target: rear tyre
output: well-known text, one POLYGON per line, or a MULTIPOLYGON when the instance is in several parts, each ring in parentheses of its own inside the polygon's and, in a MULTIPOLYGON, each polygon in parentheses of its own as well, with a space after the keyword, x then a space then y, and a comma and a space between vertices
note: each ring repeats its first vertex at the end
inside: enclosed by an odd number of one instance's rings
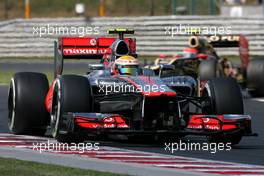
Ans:
POLYGON ((63 125, 62 119, 62 115, 71 112, 91 112, 92 108, 92 99, 91 88, 89 82, 87 78, 83 76, 73 75, 63 75, 57 79, 54 85, 54 89, 52 105, 51 116, 51 128, 52 134, 55 139, 60 142, 68 142, 66 143, 75 142, 81 142, 85 139, 81 134, 75 135, 66 131, 66 132, 61 130, 63 125))
POLYGON ((49 86, 47 78, 44 74, 40 73, 26 72, 21 72, 15 74, 11 80, 8 96, 8 125, 11 132, 15 134, 31 134, 44 135, 46 131, 46 127, 48 126, 49 122, 49 115, 45 107, 45 98, 48 91, 49 86))
POLYGON ((264 59, 254 59, 252 60, 251 60, 247 68, 247 86, 251 91, 250 90, 251 95, 256 97, 260 96, 264 96, 264 59))
POLYGON ((201 61, 200 65, 199 66, 199 71, 198 69, 199 75, 201 80, 208 80, 214 78, 218 77, 217 76, 218 63, 216 59, 214 58, 208 58, 208 59, 201 61))
MULTIPOLYGON (((205 114, 215 114, 219 115, 224 114, 244 114, 244 110, 243 99, 240 87, 239 86, 235 79, 231 78, 216 78, 208 81, 203 95, 208 96, 210 100, 210 107, 205 108, 204 111, 205 114)), ((232 145, 237 144, 240 142, 242 135, 241 133, 236 133, 238 134, 216 136, 212 136, 209 138, 211 143, 212 142, 223 142, 225 143, 230 142, 232 145)))

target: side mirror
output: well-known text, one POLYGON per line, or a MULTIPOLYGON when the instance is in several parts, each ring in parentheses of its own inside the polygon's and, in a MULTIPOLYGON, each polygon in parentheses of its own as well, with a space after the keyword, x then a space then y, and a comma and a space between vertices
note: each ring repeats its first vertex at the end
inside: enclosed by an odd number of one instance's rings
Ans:
POLYGON ((163 70, 164 71, 171 70, 175 70, 175 66, 174 65, 162 64, 161 66, 160 64, 159 77, 163 76, 162 75, 163 70))
POLYGON ((154 70, 147 68, 142 68, 140 71, 142 75, 147 76, 155 76, 155 74, 154 70))
POLYGON ((160 70, 174 70, 175 68, 175 66, 173 65, 165 64, 161 64, 160 66, 160 70))
POLYGON ((95 70, 104 70, 105 68, 103 64, 88 64, 88 69, 87 74, 88 74, 95 70))

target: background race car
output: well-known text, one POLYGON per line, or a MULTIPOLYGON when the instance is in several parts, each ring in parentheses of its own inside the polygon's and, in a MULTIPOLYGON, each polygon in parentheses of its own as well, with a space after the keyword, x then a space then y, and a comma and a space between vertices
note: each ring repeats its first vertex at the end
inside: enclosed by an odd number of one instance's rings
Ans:
MULTIPOLYGON (((196 75, 197 72, 201 80, 206 80, 217 77, 233 77, 245 88, 254 96, 264 96, 264 77, 263 79, 264 71, 264 60, 260 58, 249 58, 249 51, 248 42, 245 36, 241 35, 229 35, 225 36, 217 35, 211 36, 191 36, 189 39, 189 48, 184 49, 183 52, 178 53, 173 57, 167 57, 163 55, 154 62, 154 66, 146 66, 152 69, 159 75, 159 65, 163 64, 167 64, 174 65, 178 68, 182 68, 182 71, 188 74, 196 75), (240 64, 234 63, 226 57, 222 58, 218 56, 215 48, 219 48, 219 47, 223 48, 234 47, 239 47, 239 52, 240 64)), ((177 75, 180 72, 176 72, 177 75)))

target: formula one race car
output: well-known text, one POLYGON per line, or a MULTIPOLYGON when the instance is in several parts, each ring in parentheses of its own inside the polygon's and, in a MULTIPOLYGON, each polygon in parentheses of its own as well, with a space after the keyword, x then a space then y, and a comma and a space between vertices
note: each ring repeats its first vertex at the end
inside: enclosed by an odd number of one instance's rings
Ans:
POLYGON ((189 48, 185 48, 182 52, 178 53, 173 57, 167 57, 163 55, 155 60, 155 64, 149 67, 155 71, 158 76, 159 72, 159 65, 165 64, 174 65, 178 68, 180 66, 184 68, 190 69, 191 63, 193 63, 192 67, 193 69, 192 71, 199 73, 200 80, 206 80, 217 77, 233 77, 254 96, 264 96, 264 59, 259 58, 255 59, 249 59, 249 53, 248 42, 244 35, 234 35, 220 36, 222 35, 214 36, 194 36, 189 37, 189 48), (233 64, 228 58, 220 58, 217 54, 215 48, 220 48, 218 47, 225 48, 234 47, 238 47, 239 51, 240 65, 233 64))
MULTIPOLYGON (((156 76, 152 70, 144 68, 139 68, 135 50, 135 38, 124 38, 124 34, 132 34, 134 30, 122 29, 111 29, 110 34, 119 34, 119 38, 109 38, 105 37, 99 38, 87 37, 83 38, 73 37, 62 37, 55 44, 55 79, 49 88, 47 77, 41 73, 24 72, 16 73, 11 81, 8 98, 9 118, 9 127, 11 132, 15 134, 44 134, 49 125, 51 129, 52 136, 61 142, 71 142, 84 141, 88 136, 111 135, 142 136, 179 137, 192 134, 209 136, 211 141, 220 141, 238 144, 242 136, 256 135, 251 133, 251 117, 244 114, 243 101, 239 86, 233 78, 217 78, 209 80, 202 89, 197 80, 190 76, 174 76, 162 78, 156 76), (96 58, 101 59, 101 64, 90 64, 88 73, 84 75, 62 75, 63 67, 63 60, 71 59, 85 59, 96 58)), ((163 65, 161 69, 166 72, 175 69, 170 65, 163 65)))

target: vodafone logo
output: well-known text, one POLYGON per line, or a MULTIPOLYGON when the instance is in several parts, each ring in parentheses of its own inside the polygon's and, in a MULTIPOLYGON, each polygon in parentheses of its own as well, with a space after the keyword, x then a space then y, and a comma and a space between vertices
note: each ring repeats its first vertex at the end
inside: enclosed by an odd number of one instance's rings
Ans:
POLYGON ((95 46, 97 43, 96 39, 91 39, 90 41, 90 45, 95 46))
POLYGON ((206 123, 210 121, 210 118, 203 118, 203 121, 206 123))

